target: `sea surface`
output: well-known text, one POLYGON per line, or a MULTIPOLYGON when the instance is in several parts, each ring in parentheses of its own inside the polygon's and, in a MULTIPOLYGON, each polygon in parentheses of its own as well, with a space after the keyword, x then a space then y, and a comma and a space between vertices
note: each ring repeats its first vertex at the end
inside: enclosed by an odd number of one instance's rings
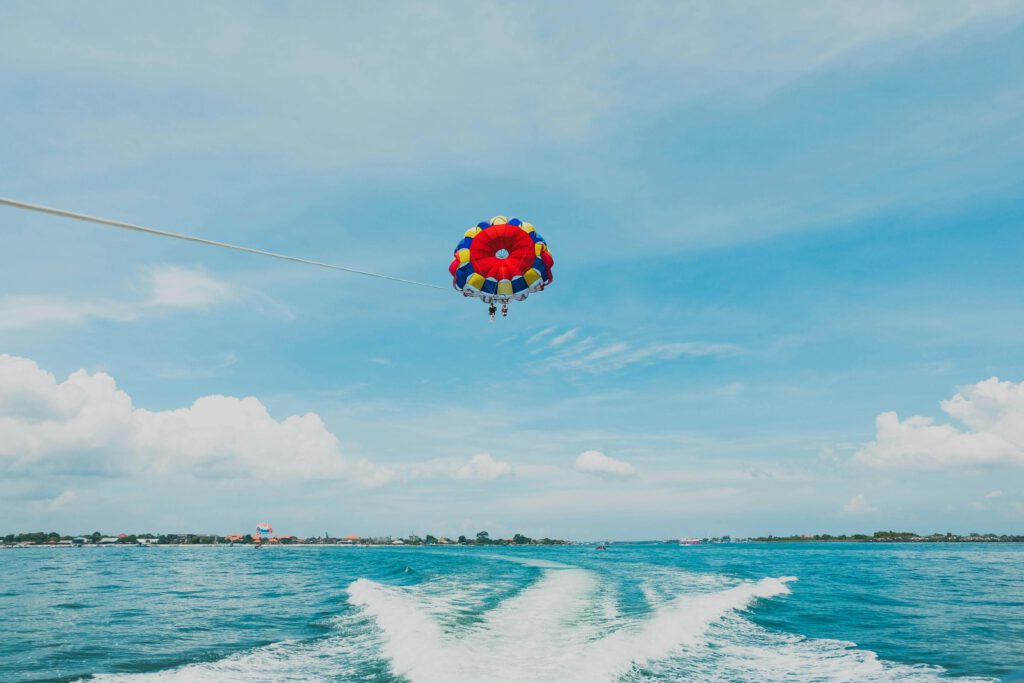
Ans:
POLYGON ((485 548, 201 547, 20 549, 0 551, 0 681, 220 681, 243 682, 330 681, 531 681, 598 683, 605 681, 971 681, 1008 679, 1024 667, 1024 545, 802 544, 711 545, 694 547, 619 544, 598 552, 591 547, 485 548))

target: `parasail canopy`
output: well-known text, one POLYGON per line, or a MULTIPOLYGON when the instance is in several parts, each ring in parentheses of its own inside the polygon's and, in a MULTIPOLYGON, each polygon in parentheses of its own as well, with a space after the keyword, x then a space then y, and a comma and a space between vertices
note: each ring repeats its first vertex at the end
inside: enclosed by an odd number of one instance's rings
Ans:
POLYGON ((449 267, 455 289, 467 297, 477 297, 488 303, 525 300, 530 293, 543 290, 553 279, 551 270, 554 262, 546 242, 531 224, 516 218, 496 216, 487 222, 482 222, 467 231, 455 249, 454 258, 449 267))

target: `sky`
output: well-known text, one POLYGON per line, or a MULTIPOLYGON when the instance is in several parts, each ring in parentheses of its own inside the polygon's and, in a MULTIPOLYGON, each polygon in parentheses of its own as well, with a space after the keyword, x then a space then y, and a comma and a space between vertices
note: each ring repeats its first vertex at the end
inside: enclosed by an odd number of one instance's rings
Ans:
POLYGON ((0 207, 0 531, 245 533, 265 519, 284 535, 528 534, 581 540, 904 530, 1024 533, 1024 75, 1024 6, 1015 2, 639 3, 233 3, 165 5, 4 2, 0 9, 0 195, 446 286, 452 251, 465 229, 498 214, 534 222, 555 256, 554 284, 491 324, 484 306, 455 293, 300 266, 0 207))

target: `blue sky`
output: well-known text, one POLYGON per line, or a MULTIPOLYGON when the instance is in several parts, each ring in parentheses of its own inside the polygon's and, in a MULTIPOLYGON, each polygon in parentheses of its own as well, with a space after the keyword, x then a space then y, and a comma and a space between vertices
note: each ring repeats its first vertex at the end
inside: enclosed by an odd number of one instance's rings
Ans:
POLYGON ((3 209, 0 225, 0 512, 6 529, 243 531, 266 517, 283 533, 491 533, 623 538, 898 529, 1019 532, 1024 526, 1024 296, 1021 270, 1024 151, 1024 12, 1017 3, 790 3, 784 11, 723 3, 608 4, 454 3, 402 7, 217 3, 185 8, 8 2, 0 10, 0 195, 445 285, 451 250, 465 228, 498 213, 531 220, 548 240, 556 261, 554 286, 489 325, 483 305, 443 292, 339 274, 3 209))

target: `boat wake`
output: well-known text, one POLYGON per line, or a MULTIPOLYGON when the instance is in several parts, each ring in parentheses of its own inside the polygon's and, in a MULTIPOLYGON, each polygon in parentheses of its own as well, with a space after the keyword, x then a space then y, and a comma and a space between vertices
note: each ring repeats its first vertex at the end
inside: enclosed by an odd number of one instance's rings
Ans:
POLYGON ((758 601, 788 594, 794 577, 765 578, 758 581, 730 582, 719 577, 697 577, 690 590, 670 594, 663 581, 642 588, 648 607, 622 614, 615 585, 597 573, 577 567, 555 564, 538 566, 539 576, 532 584, 485 610, 486 584, 462 584, 452 579, 439 579, 412 586, 395 586, 358 578, 348 588, 350 608, 331 622, 336 634, 310 641, 282 642, 218 660, 148 674, 98 675, 96 680, 156 680, 183 683, 214 681, 226 682, 400 680, 416 683, 551 681, 589 683, 620 681, 882 681, 922 683, 947 679, 940 668, 889 663, 846 642, 798 637, 761 628, 746 617, 758 601))
POLYGON ((656 611, 645 621, 615 628, 619 617, 609 596, 595 600, 600 592, 596 574, 580 569, 547 570, 539 581, 490 612, 481 624, 461 631, 445 632, 410 591, 361 579, 349 586, 350 602, 371 615, 382 633, 382 647, 394 673, 415 683, 459 681, 573 681, 586 682, 615 681, 635 667, 666 657, 682 647, 698 645, 709 625, 731 611, 745 608, 757 598, 767 598, 789 592, 786 585, 793 577, 769 578, 705 595, 681 596, 656 611))

